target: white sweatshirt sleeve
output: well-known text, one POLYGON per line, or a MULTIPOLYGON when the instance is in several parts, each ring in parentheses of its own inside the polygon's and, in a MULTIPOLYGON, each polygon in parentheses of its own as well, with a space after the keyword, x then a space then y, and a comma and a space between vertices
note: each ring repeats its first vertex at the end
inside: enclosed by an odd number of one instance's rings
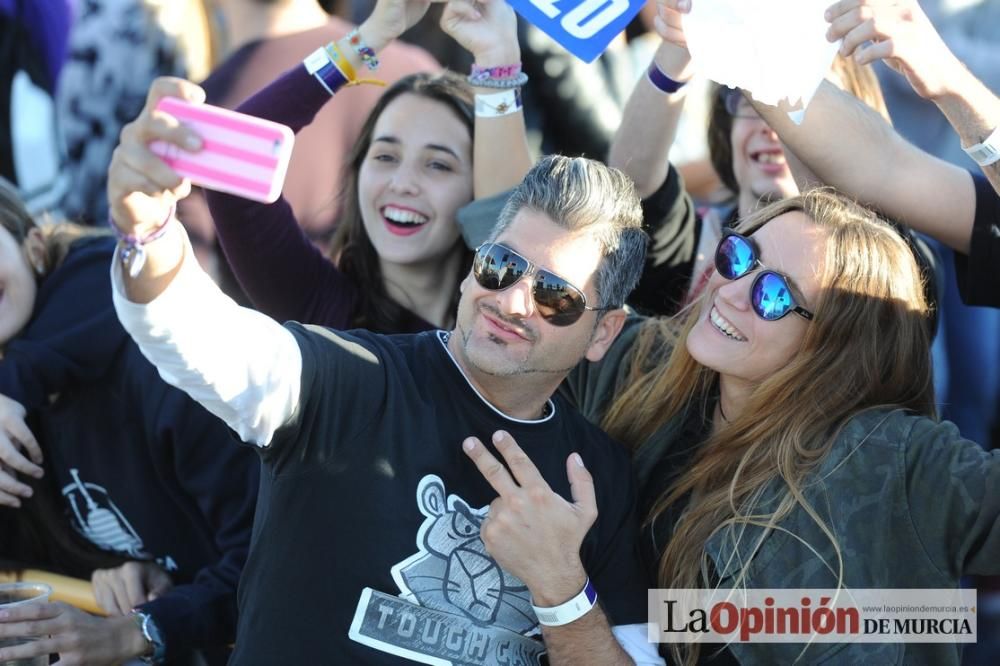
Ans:
POLYGON ((166 382, 182 390, 224 421, 246 442, 267 447, 276 430, 290 420, 297 408, 301 389, 302 357, 298 344, 292 333, 265 315, 238 305, 221 291, 198 265, 188 245, 182 267, 169 286, 153 301, 144 305, 129 301, 125 295, 121 266, 116 256, 111 268, 114 307, 123 326, 166 382))

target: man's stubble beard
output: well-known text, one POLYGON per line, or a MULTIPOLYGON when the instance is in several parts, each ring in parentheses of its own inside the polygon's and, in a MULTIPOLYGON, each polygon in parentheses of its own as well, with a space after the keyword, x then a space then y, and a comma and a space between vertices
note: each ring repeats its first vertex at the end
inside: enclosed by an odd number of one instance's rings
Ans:
MULTIPOLYGON (((504 377, 525 376, 535 374, 567 374, 577 365, 579 361, 568 368, 558 369, 539 368, 526 367, 527 361, 519 364, 512 368, 499 370, 486 368, 475 362, 469 352, 469 344, 472 332, 464 329, 460 323, 456 323, 456 328, 462 341, 460 347, 465 363, 484 374, 495 377, 504 377)), ((505 342, 490 335, 489 339, 496 345, 504 345, 505 342)))

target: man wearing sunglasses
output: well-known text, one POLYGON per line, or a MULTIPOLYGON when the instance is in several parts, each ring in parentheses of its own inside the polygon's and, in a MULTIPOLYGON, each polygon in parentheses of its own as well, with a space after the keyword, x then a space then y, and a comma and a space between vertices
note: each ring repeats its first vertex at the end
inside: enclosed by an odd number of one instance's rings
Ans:
MULTIPOLYGON (((583 359, 600 360, 624 324, 624 299, 638 279, 647 243, 635 190, 625 175, 590 160, 555 157, 540 161, 519 187, 463 284, 454 331, 391 336, 274 322, 225 298, 193 261, 183 230, 165 211, 184 186, 143 173, 155 186, 135 186, 134 160, 115 159, 110 171, 109 195, 116 225, 139 238, 162 226, 155 240, 140 247, 145 259, 138 267, 129 254, 113 267, 116 307, 122 322, 163 376, 225 420, 245 442, 255 445, 264 463, 256 534, 242 582, 235 663, 399 663, 403 658, 426 663, 535 663, 544 650, 553 664, 663 663, 645 639, 646 587, 634 548, 636 523, 629 456, 554 392, 567 373, 583 359), (511 549, 511 540, 485 538, 508 533, 513 519, 531 526, 530 539, 511 549), (577 555, 565 558, 566 543, 580 544, 577 555)), ((166 82, 152 94, 185 96, 184 82, 166 82)), ((179 142, 186 129, 159 138, 179 142)))

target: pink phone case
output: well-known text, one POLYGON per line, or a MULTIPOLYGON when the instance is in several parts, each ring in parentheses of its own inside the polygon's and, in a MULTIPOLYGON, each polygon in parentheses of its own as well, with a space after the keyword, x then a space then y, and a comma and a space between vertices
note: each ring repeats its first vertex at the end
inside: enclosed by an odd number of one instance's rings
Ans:
POLYGON ((202 137, 203 147, 199 152, 188 152, 177 146, 160 141, 153 141, 149 147, 180 175, 203 187, 270 204, 279 197, 294 143, 294 133, 285 125, 205 104, 193 104, 176 98, 166 97, 158 103, 157 108, 171 115, 202 137))

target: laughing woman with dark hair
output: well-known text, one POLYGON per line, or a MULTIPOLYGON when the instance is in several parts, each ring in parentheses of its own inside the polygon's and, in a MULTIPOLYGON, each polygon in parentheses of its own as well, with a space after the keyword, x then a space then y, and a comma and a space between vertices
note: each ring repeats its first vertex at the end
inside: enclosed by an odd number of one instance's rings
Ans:
MULTIPOLYGON (((206 194, 223 250, 234 273, 254 307, 280 321, 292 319, 341 329, 359 327, 386 333, 404 333, 451 326, 460 282, 471 264, 471 253, 462 240, 455 219, 458 209, 478 197, 517 182, 530 166, 520 105, 474 107, 474 93, 513 95, 519 86, 520 53, 513 10, 500 0, 475 3, 453 0, 445 8, 441 27, 472 52, 486 79, 483 88, 471 86, 464 77, 451 73, 409 75, 388 88, 372 111, 350 153, 342 189, 343 205, 336 233, 326 253, 316 248, 300 229, 286 200, 266 205, 215 192, 206 194), (493 146, 489 138, 497 125, 519 127, 519 141, 493 146)), ((239 111, 289 125, 296 133, 308 125, 331 97, 353 94, 335 73, 329 84, 303 64, 293 68, 238 107, 239 111)), ((337 55, 339 66, 359 79, 375 75, 357 49, 368 48, 373 55, 421 16, 429 3, 380 0, 358 31, 326 46, 322 53, 337 55)))

